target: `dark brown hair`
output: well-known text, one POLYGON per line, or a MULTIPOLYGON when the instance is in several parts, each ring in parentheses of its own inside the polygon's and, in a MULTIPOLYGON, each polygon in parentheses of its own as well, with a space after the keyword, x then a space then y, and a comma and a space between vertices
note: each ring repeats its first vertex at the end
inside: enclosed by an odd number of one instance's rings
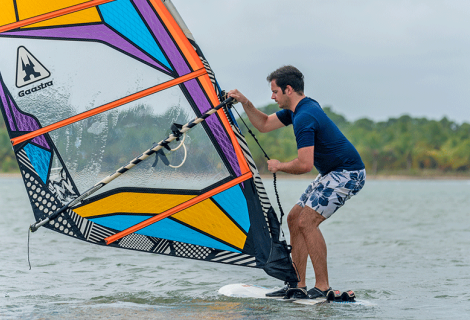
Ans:
POLYGON ((300 93, 304 93, 304 78, 302 73, 296 68, 290 65, 288 65, 279 68, 270 74, 267 78, 268 82, 275 80, 275 82, 281 89, 284 94, 287 85, 291 86, 295 92, 300 93))

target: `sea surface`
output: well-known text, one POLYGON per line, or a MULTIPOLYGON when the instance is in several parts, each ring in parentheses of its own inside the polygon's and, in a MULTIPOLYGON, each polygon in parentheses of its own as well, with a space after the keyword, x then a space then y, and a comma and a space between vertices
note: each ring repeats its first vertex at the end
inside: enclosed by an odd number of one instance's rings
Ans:
MULTIPOLYGON (((218 289, 226 284, 247 283, 279 288, 283 283, 268 276, 261 270, 181 259, 92 245, 42 229, 31 235, 29 248, 32 270, 28 266, 27 253, 28 227, 34 220, 21 178, 0 178, 0 319, 255 319, 470 319, 470 181, 416 180, 369 180, 363 190, 321 226, 328 248, 328 259, 330 283, 334 289, 355 291, 359 299, 367 301, 369 305, 348 305, 332 304, 309 306, 266 300, 230 298, 217 295, 218 289)), ((310 181, 302 179, 279 179, 278 184, 282 205, 286 214, 310 181)), ((271 180, 264 180, 272 202, 276 203, 271 180)), ((314 285, 313 269, 308 265, 307 283, 310 287, 314 285)))

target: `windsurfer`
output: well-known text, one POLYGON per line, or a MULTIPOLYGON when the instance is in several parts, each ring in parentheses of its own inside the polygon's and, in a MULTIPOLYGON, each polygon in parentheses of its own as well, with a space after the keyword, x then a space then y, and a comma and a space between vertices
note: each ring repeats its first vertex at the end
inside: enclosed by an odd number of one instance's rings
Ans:
POLYGON ((292 258, 300 277, 300 283, 289 283, 283 288, 267 295, 272 296, 303 298, 313 298, 325 297, 330 289, 327 266, 327 250, 325 241, 318 226, 339 209, 345 202, 362 189, 366 177, 365 168, 360 156, 355 148, 328 117, 317 102, 304 94, 304 85, 303 74, 293 66, 283 66, 272 73, 266 78, 270 82, 272 93, 271 98, 276 101, 282 110, 270 115, 261 112, 238 90, 232 90, 227 94, 241 103, 252 124, 261 132, 269 132, 293 124, 299 157, 289 162, 281 162, 275 159, 268 160, 268 170, 273 173, 280 171, 292 174, 301 174, 310 172, 315 167, 319 173, 315 180, 311 183, 291 210, 287 218, 292 248, 292 258), (306 282, 306 268, 308 255, 312 262, 315 274, 315 287, 307 291, 306 282))

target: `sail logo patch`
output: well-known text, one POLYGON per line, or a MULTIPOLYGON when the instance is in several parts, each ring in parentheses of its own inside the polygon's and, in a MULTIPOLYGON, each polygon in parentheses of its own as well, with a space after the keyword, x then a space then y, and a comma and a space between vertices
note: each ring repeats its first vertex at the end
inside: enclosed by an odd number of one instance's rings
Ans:
POLYGON ((16 87, 20 88, 44 79, 49 77, 50 73, 39 60, 34 57, 24 46, 18 47, 17 62, 16 87))

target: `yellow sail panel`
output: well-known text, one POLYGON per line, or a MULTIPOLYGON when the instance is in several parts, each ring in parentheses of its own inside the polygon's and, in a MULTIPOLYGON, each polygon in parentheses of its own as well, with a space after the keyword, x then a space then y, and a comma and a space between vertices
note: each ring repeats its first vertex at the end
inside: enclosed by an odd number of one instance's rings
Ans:
POLYGON ((52 12, 69 7, 91 1, 89 0, 71 0, 49 1, 27 0, 17 0, 16 2, 19 16, 20 20, 29 18, 48 13, 52 12))
POLYGON ((38 23, 27 26, 23 28, 33 28, 40 27, 57 26, 79 24, 92 23, 101 22, 101 19, 97 10, 96 7, 91 8, 76 12, 66 15, 51 19, 38 23))
POLYGON ((14 5, 12 0, 0 0, 0 26, 1 26, 16 22, 16 17, 15 12, 14 5))
POLYGON ((112 195, 78 208, 73 209, 74 212, 83 217, 98 217, 104 215, 116 213, 147 214, 158 214, 163 212, 195 197, 194 195, 155 194, 149 193, 139 193, 125 192, 112 195))
POLYGON ((202 231, 226 242, 242 250, 246 241, 247 236, 245 234, 239 227, 232 222, 223 211, 209 199, 208 199, 171 216, 175 219, 202 231))

